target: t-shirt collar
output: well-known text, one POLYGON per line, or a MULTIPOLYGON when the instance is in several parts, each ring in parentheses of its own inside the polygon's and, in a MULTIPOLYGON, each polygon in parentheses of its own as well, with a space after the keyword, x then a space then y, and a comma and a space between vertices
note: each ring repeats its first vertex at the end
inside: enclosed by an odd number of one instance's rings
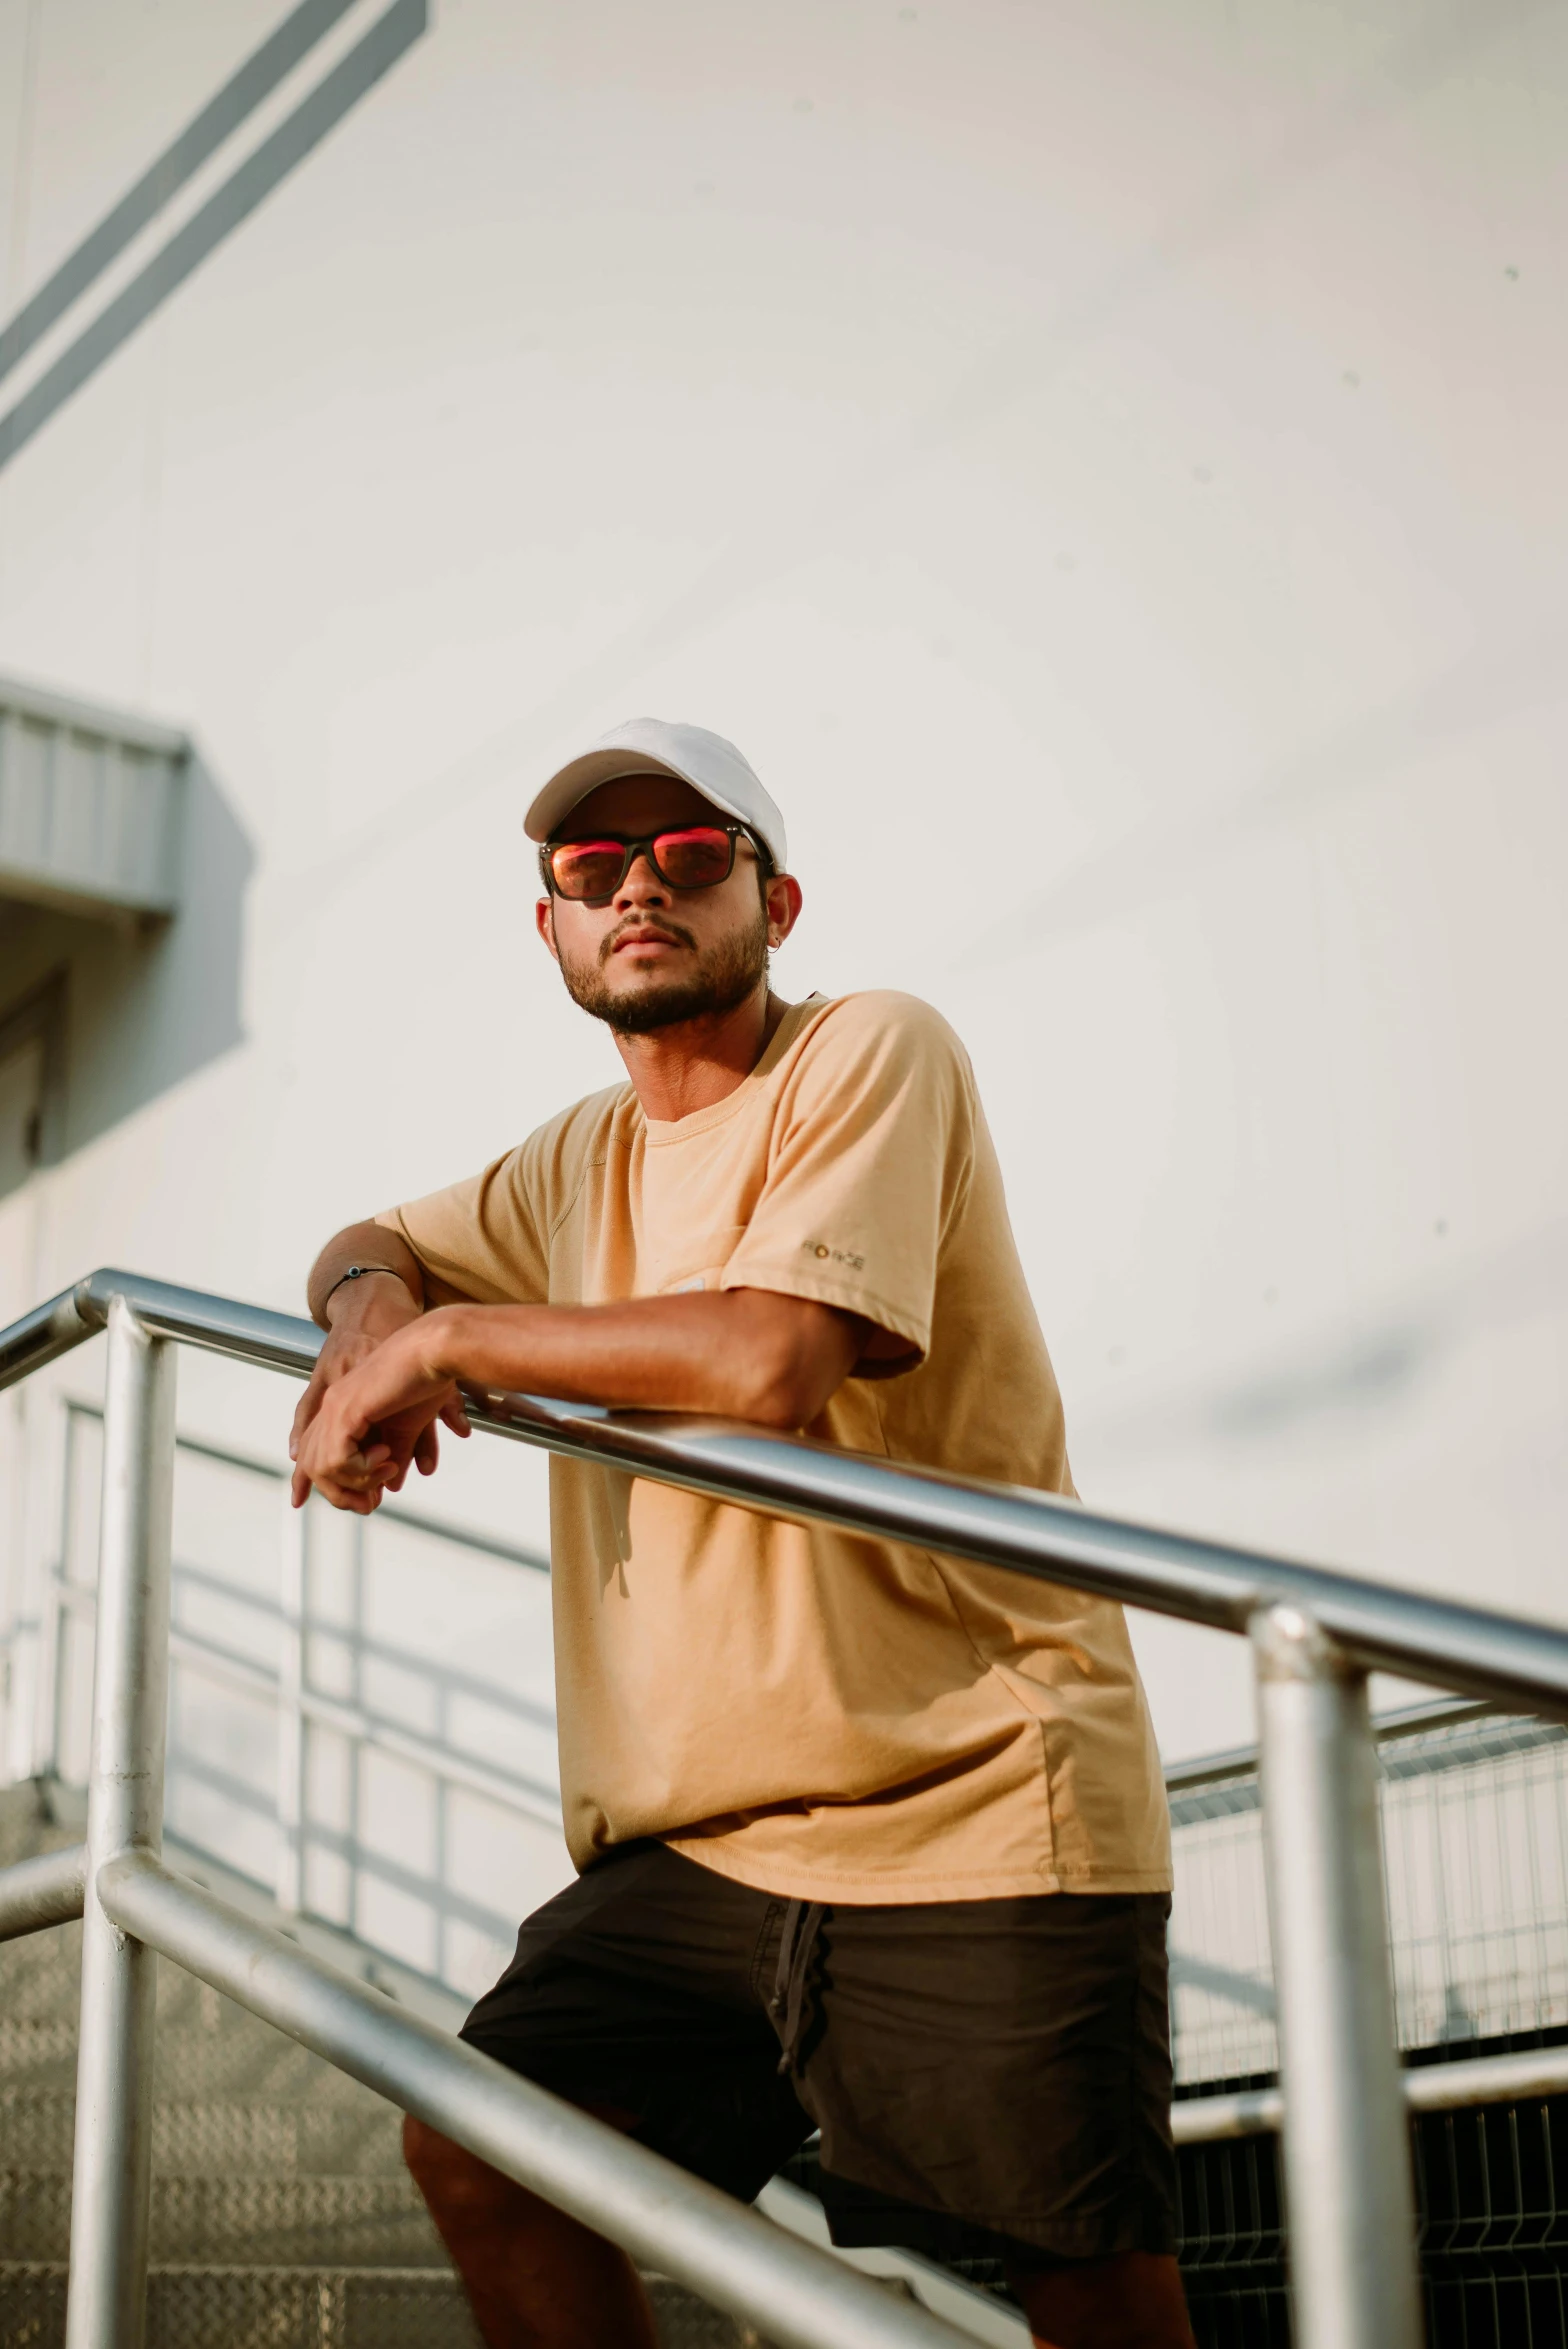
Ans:
POLYGON ((677 1141, 721 1123, 744 1107, 754 1091, 768 1078, 809 1019, 826 1006, 827 998, 814 992, 788 1008, 755 1066, 732 1092, 720 1102, 676 1120, 660 1121, 643 1116, 649 1142, 659 1144, 677 1141))

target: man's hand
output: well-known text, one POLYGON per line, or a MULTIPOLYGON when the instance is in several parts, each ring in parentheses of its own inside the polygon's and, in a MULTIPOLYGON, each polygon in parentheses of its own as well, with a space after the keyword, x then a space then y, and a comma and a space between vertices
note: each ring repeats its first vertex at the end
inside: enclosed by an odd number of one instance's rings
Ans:
POLYGON ((398 1327, 375 1339, 360 1331, 344 1344, 307 1420, 296 1427, 294 1501, 298 1507, 314 1487, 336 1507, 366 1515, 378 1507, 385 1492, 401 1488, 411 1457, 426 1474, 436 1466, 438 1419, 465 1436, 470 1431, 452 1371, 442 1354, 442 1340, 453 1317, 450 1309, 405 1313, 398 1327))
POLYGON ((401 1483, 411 1457, 420 1462, 440 1418, 467 1431, 457 1382, 486 1390, 509 1389, 595 1404, 716 1414, 786 1430, 809 1426, 858 1361, 899 1360, 916 1352, 909 1343, 835 1307, 766 1290, 735 1290, 630 1299, 596 1306, 456 1304, 409 1316, 330 1378, 300 1438, 296 1459, 296 1497, 313 1485, 337 1506, 367 1514, 401 1483))
POLYGON ((353 1299, 355 1343, 346 1335, 301 1406, 294 1490, 297 1505, 314 1485, 333 1505, 367 1515, 401 1485, 410 1462, 434 1466, 437 1420, 468 1433, 458 1385, 534 1393, 599 1405, 717 1414, 783 1430, 808 1427, 858 1362, 896 1364, 917 1354, 908 1340, 837 1308, 765 1289, 682 1293, 587 1306, 452 1304, 421 1312, 399 1300, 395 1281, 378 1278, 379 1297, 353 1299))
MULTIPOLYGON (((289 1457, 298 1462, 301 1445, 330 1391, 392 1337, 424 1314, 422 1283, 418 1263, 397 1235, 371 1224, 351 1226, 325 1248, 311 1276, 310 1297, 314 1316, 329 1331, 315 1369, 294 1415, 289 1457), (345 1282, 340 1275, 353 1261, 389 1267, 345 1282)), ((440 1456, 436 1421, 443 1418, 454 1433, 465 1437, 470 1429, 460 1403, 454 1399, 433 1410, 393 1416, 378 1430, 378 1490, 400 1488, 412 1461, 425 1476, 433 1472, 440 1456)), ((291 1489, 294 1507, 304 1505, 312 1480, 296 1467, 291 1489)))

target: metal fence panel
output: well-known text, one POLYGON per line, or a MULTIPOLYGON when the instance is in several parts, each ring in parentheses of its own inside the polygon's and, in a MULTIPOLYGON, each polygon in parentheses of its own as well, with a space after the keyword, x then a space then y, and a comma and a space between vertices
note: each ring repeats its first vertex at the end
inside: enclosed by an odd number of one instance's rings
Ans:
MULTIPOLYGON (((1445 2047, 1568 2027, 1568 1728, 1535 1719, 1470 1713, 1382 1737, 1378 1749, 1385 1862, 1400 2044, 1406 2049, 1445 2047)), ((1256 1771, 1240 1768, 1223 1778, 1176 1792, 1171 1800, 1176 1877, 1172 1932, 1176 2072, 1181 2087, 1272 2074, 1278 2064, 1256 1771)))

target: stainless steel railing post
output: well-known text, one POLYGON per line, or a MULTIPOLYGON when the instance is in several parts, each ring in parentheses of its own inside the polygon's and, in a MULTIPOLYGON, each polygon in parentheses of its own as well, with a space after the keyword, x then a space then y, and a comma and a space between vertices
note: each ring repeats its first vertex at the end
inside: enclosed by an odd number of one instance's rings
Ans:
POLYGON ((1260 1767, 1270 1922, 1278 2005, 1288 2243, 1298 2349, 1418 2349, 1420 2325, 1408 2124, 1402 2095, 1386 1928, 1377 1789, 1366 1680, 1308 1615, 1293 1606, 1261 1609, 1250 1624, 1258 1675, 1260 1767))
POLYGON ((306 1730, 304 1712, 304 1612, 307 1564, 306 1551, 309 1511, 292 1508, 289 1479, 281 1481, 280 1617, 277 1680, 277 1856, 274 1891, 278 1907, 286 1914, 297 1914, 304 1908, 304 1795, 306 1730))
POLYGON ((101 1539, 86 1848, 87 1853, 66 2349, 140 2349, 144 2340, 151 2160, 154 1953, 112 1923, 95 1896, 95 1874, 108 1859, 128 1850, 161 1851, 168 1651, 175 1380, 174 1346, 148 1336, 123 1298, 115 1297, 109 1314, 101 1539))

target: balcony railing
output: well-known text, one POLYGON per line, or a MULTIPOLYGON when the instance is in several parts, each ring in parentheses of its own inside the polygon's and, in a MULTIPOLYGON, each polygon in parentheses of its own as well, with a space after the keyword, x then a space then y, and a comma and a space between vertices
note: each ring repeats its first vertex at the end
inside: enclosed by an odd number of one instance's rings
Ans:
MULTIPOLYGON (((1381 1668, 1526 1713, 1568 1719, 1568 1633, 1507 1616, 1113 1518, 1026 1489, 970 1482, 732 1423, 591 1409, 491 1392, 471 1402, 477 1428, 755 1509, 911 1542, 1250 1638, 1257 1671, 1265 1869, 1282 2087, 1210 2114, 1206 2133, 1283 2124, 1297 2338, 1303 2349, 1414 2349, 1420 2333, 1405 2100, 1427 2102, 1436 2073, 1400 2074, 1386 1932, 1367 1673, 1381 1668)), ((0 1874, 0 1934, 85 1916, 68 2349, 123 2349, 142 2340, 150 2150, 152 2005, 149 1951, 159 1950, 588 2224, 787 2345, 952 2344, 948 2327, 388 2003, 165 1867, 161 1855, 170 1627, 175 1345, 182 1343, 306 1375, 322 1341, 312 1324, 120 1272, 100 1271, 0 1334, 0 1385, 11 1384, 106 1327, 109 1334, 93 1713, 85 1847, 0 1874)), ((1549 2055, 1443 2066, 1448 2101, 1511 2090, 1510 2065, 1553 2069, 1549 2055)))

